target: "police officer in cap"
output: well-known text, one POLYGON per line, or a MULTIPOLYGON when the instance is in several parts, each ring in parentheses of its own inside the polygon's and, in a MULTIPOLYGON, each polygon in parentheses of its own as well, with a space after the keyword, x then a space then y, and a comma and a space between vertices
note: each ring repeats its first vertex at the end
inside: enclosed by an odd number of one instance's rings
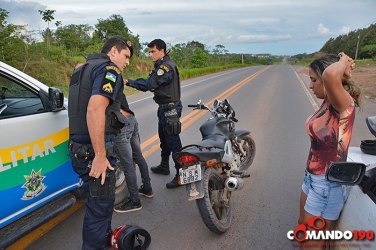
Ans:
MULTIPOLYGON (((180 100, 181 90, 178 67, 170 58, 166 52, 166 43, 160 39, 155 39, 148 44, 149 52, 150 55, 155 64, 153 69, 147 79, 140 78, 135 80, 127 79, 127 85, 142 91, 150 91, 154 92, 154 100, 159 106, 157 113, 158 115, 158 132, 160 141, 161 155, 161 161, 160 165, 151 168, 152 172, 159 174, 170 175, 169 164, 169 156, 174 153, 180 150, 182 146, 180 138, 181 126, 179 119, 181 117, 182 105, 180 100)), ((178 173, 180 166, 177 162, 175 162, 176 174, 172 181, 166 184, 166 188, 174 188, 179 186, 178 179, 178 173)))
POLYGON ((101 53, 88 56, 86 63, 77 67, 72 75, 69 90, 68 104, 70 141, 69 145, 73 168, 83 181, 83 188, 88 191, 85 215, 83 225, 83 240, 82 249, 106 249, 109 245, 108 237, 111 233, 111 223, 115 197, 115 177, 114 164, 116 159, 112 144, 112 139, 126 123, 120 112, 120 104, 119 100, 124 88, 122 72, 128 64, 133 51, 130 42, 119 36, 113 36, 106 41, 102 49, 101 53))

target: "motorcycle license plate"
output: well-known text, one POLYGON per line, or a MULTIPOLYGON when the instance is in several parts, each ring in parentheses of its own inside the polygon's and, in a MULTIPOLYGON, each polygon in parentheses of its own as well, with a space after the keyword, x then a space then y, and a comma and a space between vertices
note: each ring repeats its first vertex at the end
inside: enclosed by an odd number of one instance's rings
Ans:
POLYGON ((201 172, 201 168, 200 164, 196 164, 198 165, 189 166, 188 168, 184 169, 179 169, 179 174, 181 182, 181 186, 182 185, 194 182, 199 181, 202 179, 201 172))

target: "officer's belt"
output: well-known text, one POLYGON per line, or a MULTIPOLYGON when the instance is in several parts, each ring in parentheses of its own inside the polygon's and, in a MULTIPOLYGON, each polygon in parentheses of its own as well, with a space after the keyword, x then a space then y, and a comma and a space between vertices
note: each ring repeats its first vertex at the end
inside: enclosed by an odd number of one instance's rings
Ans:
MULTIPOLYGON (((71 140, 70 139, 69 146, 69 150, 74 154, 79 154, 80 156, 80 158, 84 158, 86 159, 95 157, 95 153, 92 144, 83 144, 75 142, 71 140)), ((114 153, 114 148, 112 143, 111 142, 107 142, 105 146, 106 148, 106 156, 108 156, 114 153)))

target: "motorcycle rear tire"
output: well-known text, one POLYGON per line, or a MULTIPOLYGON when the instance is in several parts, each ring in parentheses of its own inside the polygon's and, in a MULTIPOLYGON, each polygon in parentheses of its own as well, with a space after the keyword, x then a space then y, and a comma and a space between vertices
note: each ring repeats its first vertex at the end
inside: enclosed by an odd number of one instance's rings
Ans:
MULTIPOLYGON (((220 205, 218 204, 224 194, 224 190, 225 186, 222 177, 218 174, 216 170, 212 168, 209 168, 205 170, 203 178, 204 193, 204 197, 195 201, 199 210, 201 216, 205 224, 209 230, 217 234, 221 234, 225 232, 230 228, 232 220, 232 216, 230 202, 230 196, 228 199, 228 205, 222 204, 220 205)), ((231 195, 231 192, 226 194, 231 195)))
POLYGON ((243 148, 246 154, 246 156, 241 158, 240 170, 242 171, 246 171, 251 165, 253 162, 256 152, 256 147, 255 143, 253 139, 250 135, 247 135, 245 136, 240 137, 241 142, 240 143, 240 144, 243 148))

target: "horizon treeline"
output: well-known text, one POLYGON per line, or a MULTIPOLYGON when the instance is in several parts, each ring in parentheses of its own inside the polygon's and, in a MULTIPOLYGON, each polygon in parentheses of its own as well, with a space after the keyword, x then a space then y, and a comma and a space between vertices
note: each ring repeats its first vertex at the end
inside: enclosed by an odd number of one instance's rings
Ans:
MULTIPOLYGON (((69 82, 72 71, 76 64, 84 62, 87 55, 99 52, 105 40, 112 35, 120 35, 130 40, 134 49, 134 54, 130 65, 124 73, 131 77, 147 76, 148 72, 154 67, 148 56, 147 42, 141 43, 138 35, 133 34, 126 24, 122 16, 114 14, 105 19, 99 19, 95 25, 81 24, 74 24, 64 25, 59 21, 55 19, 56 10, 38 10, 42 20, 47 23, 47 28, 41 31, 29 30, 27 26, 11 24, 6 21, 10 12, 0 7, 0 60, 28 74, 49 85, 66 87, 69 82)), ((167 49, 170 56, 177 64, 180 69, 186 70, 218 67, 222 67, 227 65, 268 64, 281 61, 281 56, 275 56, 268 54, 262 54, 258 55, 229 53, 224 45, 218 44, 213 47, 208 46, 198 41, 187 41, 186 43, 168 44, 167 49)), ((356 47, 358 47, 357 58, 376 58, 376 24, 372 24, 370 27, 349 32, 348 34, 329 39, 319 52, 334 53, 344 51, 355 59, 356 47)), ((299 54, 292 57, 297 58, 306 56, 306 54, 299 54)))
MULTIPOLYGON (((131 64, 126 70, 126 74, 133 76, 147 75, 153 66, 147 52, 147 43, 141 43, 138 35, 134 35, 127 26, 122 16, 114 14, 105 19, 101 19, 93 26, 86 24, 74 24, 64 25, 59 21, 55 19, 56 10, 38 10, 42 20, 47 23, 47 28, 41 31, 29 30, 27 26, 11 24, 6 21, 9 15, 7 10, 0 8, 0 60, 12 66, 17 68, 47 84, 57 86, 67 84, 75 64, 84 62, 87 55, 94 53, 98 53, 101 49, 105 40, 112 35, 120 35, 130 40, 134 49, 134 54, 131 64)), ((186 43, 168 44, 169 54, 181 69, 191 69, 220 66, 235 64, 272 64, 276 59, 270 55, 257 56, 249 54, 231 54, 221 43, 212 48, 198 41, 189 41, 186 43)))

